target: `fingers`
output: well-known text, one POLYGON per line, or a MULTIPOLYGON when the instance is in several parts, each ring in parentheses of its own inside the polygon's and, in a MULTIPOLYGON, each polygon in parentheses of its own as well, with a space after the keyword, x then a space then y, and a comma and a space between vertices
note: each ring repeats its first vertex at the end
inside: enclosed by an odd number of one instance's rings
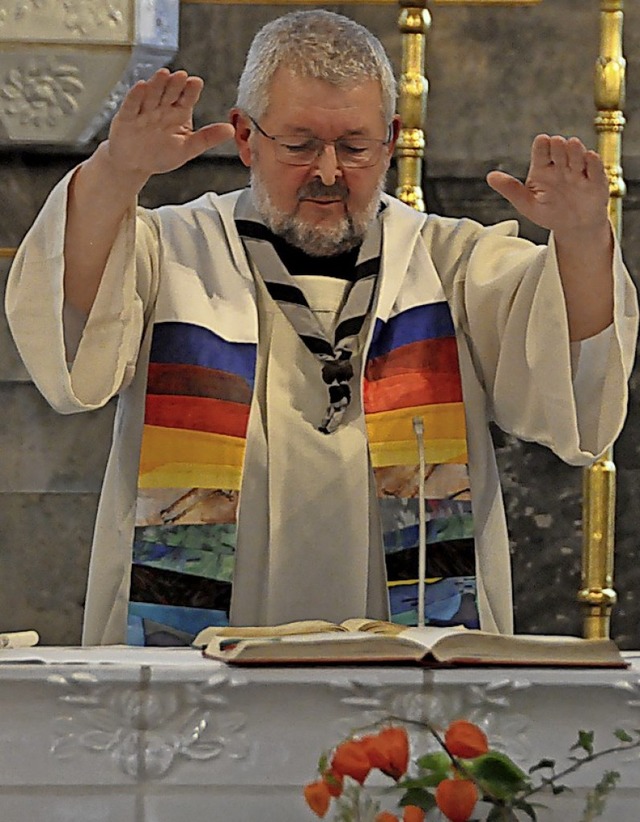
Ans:
POLYGON ((559 171, 571 176, 579 176, 591 178, 598 175, 599 169, 603 168, 601 159, 597 153, 587 149, 578 137, 565 138, 559 135, 550 136, 545 134, 540 134, 533 140, 531 155, 531 173, 537 173, 549 170, 559 171))
POLYGON ((163 105, 172 105, 178 101, 182 95, 189 78, 188 74, 181 70, 169 75, 163 89, 159 103, 163 105))
POLYGON ((187 109, 192 109, 198 101, 204 84, 201 78, 194 76, 190 76, 184 71, 180 70, 172 73, 167 68, 162 68, 157 71, 147 80, 138 81, 127 94, 120 108, 120 114, 123 119, 132 119, 142 114, 149 114, 160 109, 166 110, 172 107, 187 109))
POLYGON ((535 138, 532 144, 531 153, 531 168, 544 168, 548 166, 552 163, 551 152, 551 138, 545 134, 538 134, 535 138))
POLYGON ((128 120, 133 119, 140 114, 146 91, 146 81, 138 81, 126 94, 120 107, 118 113, 121 119, 128 120))
POLYGON ((188 139, 188 149, 189 159, 193 159, 208 150, 234 137, 235 132, 233 127, 228 123, 217 123, 205 126, 190 135, 188 139))
POLYGON ((174 105, 189 109, 193 109, 198 101, 204 85, 203 79, 193 76, 189 76, 182 90, 179 98, 175 101, 174 105))
POLYGON ((609 186, 609 179, 601 156, 596 151, 588 150, 585 155, 586 175, 589 180, 600 182, 608 188, 609 186))
POLYGON ((512 176, 504 172, 498 171, 492 171, 487 175, 486 180, 489 186, 495 191, 507 200, 519 211, 523 211, 527 206, 532 197, 531 192, 518 180, 512 176))
POLYGON ((140 108, 140 113, 144 114, 154 110, 158 107, 166 86, 171 75, 167 69, 159 69, 146 83, 145 92, 142 98, 140 108))
POLYGON ((583 174, 586 172, 586 160, 587 150, 583 143, 578 139, 574 137, 566 141, 566 163, 568 168, 571 172, 583 174))

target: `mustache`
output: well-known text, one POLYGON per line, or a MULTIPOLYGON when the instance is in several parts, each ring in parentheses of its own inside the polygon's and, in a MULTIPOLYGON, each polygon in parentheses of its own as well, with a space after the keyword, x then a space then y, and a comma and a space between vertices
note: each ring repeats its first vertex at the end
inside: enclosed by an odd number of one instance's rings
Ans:
POLYGON ((298 202, 304 199, 329 198, 336 198, 346 200, 348 193, 347 186, 343 180, 336 180, 333 185, 327 186, 318 179, 313 179, 301 187, 298 192, 298 202))

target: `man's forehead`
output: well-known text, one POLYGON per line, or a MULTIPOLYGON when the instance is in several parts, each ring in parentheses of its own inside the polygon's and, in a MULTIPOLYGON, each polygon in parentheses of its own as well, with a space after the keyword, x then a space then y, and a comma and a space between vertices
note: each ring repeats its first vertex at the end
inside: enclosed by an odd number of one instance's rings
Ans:
POLYGON ((365 134, 378 127, 384 119, 382 107, 382 96, 380 84, 375 79, 365 78, 348 86, 338 85, 319 78, 300 76, 281 68, 274 74, 269 93, 269 103, 264 116, 272 126, 277 126, 280 132, 284 129, 289 133, 310 133, 322 128, 337 128, 344 134, 365 134))
POLYGON ((370 91, 377 90, 381 95, 381 85, 379 79, 365 74, 350 77, 342 76, 337 72, 335 76, 325 77, 281 65, 273 73, 270 82, 271 89, 286 86, 291 89, 297 87, 302 90, 307 89, 311 86, 318 88, 324 87, 327 91, 348 92, 356 88, 369 87, 370 91))

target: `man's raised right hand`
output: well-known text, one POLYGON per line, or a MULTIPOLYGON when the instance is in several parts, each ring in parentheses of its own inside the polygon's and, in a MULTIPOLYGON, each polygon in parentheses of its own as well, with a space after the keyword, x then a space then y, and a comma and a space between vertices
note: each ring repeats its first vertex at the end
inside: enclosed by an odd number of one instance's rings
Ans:
POLYGON ((165 68, 157 71, 149 80, 136 83, 126 96, 111 125, 108 140, 102 142, 91 156, 78 167, 69 184, 64 252, 65 260, 64 290, 67 301, 83 314, 89 314, 99 287, 105 266, 123 218, 148 179, 154 174, 172 171, 233 136, 233 127, 227 123, 212 124, 193 131, 193 110, 203 88, 203 81, 182 71, 172 72, 165 68))
POLYGON ((121 106, 112 121, 106 146, 108 159, 115 172, 130 174, 143 182, 154 174, 175 170, 204 152, 232 138, 235 133, 230 123, 210 124, 193 131, 193 110, 198 101, 204 84, 201 78, 189 75, 184 70, 173 72, 161 67, 150 79, 137 82, 126 95, 121 106))

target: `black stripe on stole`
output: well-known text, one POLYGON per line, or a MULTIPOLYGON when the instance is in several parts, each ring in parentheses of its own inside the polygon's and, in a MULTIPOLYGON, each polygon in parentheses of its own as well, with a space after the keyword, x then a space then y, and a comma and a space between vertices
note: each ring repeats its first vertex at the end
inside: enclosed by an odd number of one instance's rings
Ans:
POLYGON ((231 597, 231 583, 139 564, 132 564, 130 600, 134 602, 148 603, 219 610, 229 613, 231 597))
POLYGON ((354 271, 353 282, 363 279, 368 276, 377 277, 379 271, 381 258, 379 257, 374 257, 357 264, 354 271))
MULTIPOLYGON (((476 576, 475 555, 475 546, 473 537, 426 544, 426 557, 427 561, 426 576, 430 578, 437 577, 447 577, 476 576)), ((385 560, 389 582, 404 580, 414 580, 418 578, 418 550, 415 546, 403 550, 385 553, 385 560)))
POLYGON ((273 235, 271 231, 264 225, 253 221, 238 219, 235 220, 236 227, 240 236, 270 242, 272 241, 273 235))
POLYGON ((307 349, 314 354, 321 354, 330 357, 334 357, 334 350, 330 343, 324 339, 307 335, 300 334, 299 337, 307 349))
POLYGON ((336 327, 335 334, 335 338, 337 345, 341 341, 348 337, 356 336, 360 331, 366 319, 366 314, 350 318, 342 322, 336 327))
POLYGON ((310 307, 301 289, 292 285, 269 281, 264 279, 265 286, 267 287, 268 292, 273 299, 278 302, 286 302, 304 306, 308 308, 310 307))

